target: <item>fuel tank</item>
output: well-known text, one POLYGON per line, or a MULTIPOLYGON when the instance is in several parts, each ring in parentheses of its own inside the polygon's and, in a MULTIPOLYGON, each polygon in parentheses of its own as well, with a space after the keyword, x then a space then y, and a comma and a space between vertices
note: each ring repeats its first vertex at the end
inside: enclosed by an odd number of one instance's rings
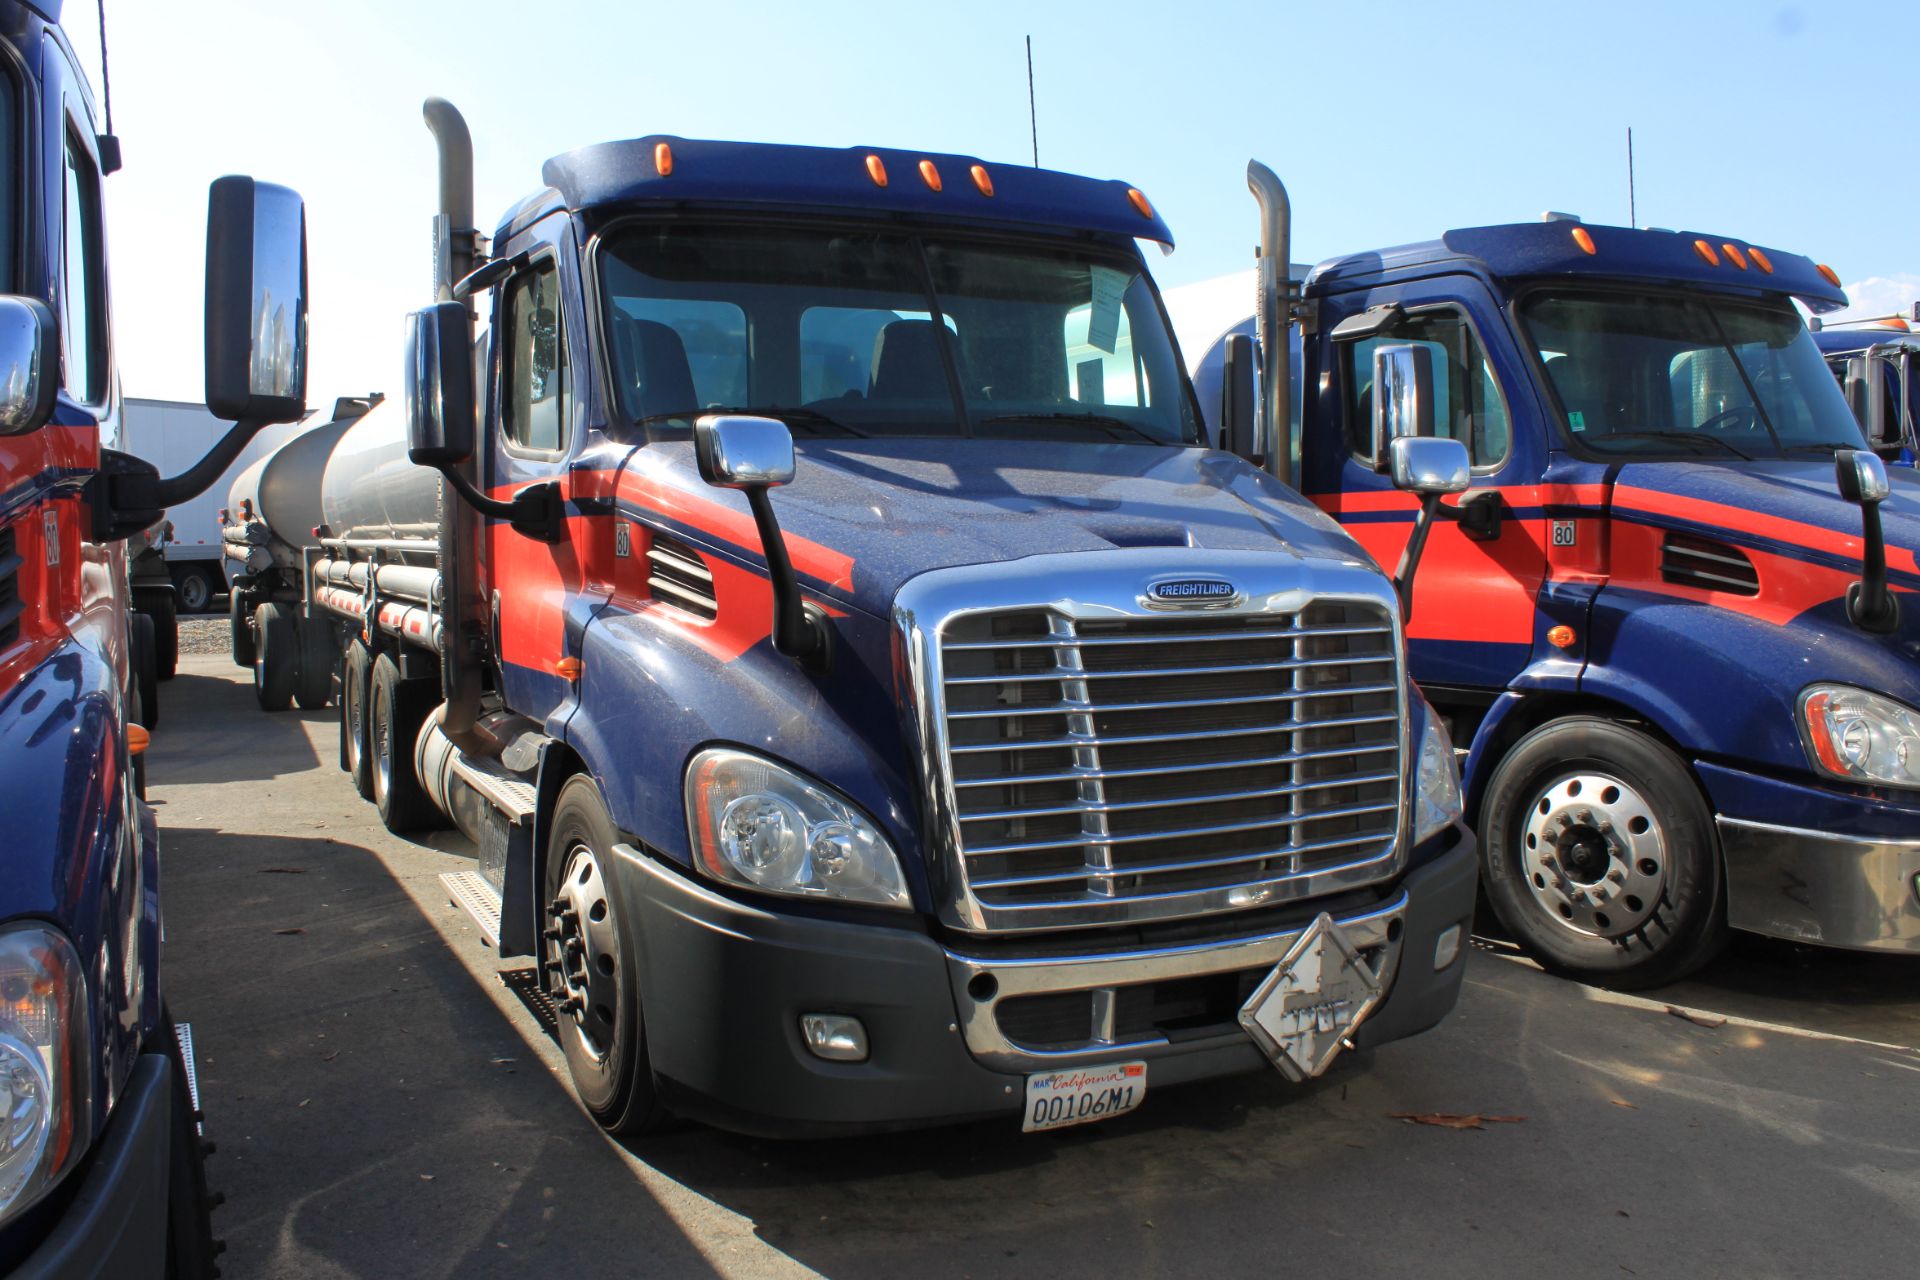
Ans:
POLYGON ((299 548, 316 544, 312 531, 321 521, 321 480, 331 454, 354 420, 331 421, 306 431, 254 462, 237 476, 228 495, 229 522, 226 537, 232 542, 234 530, 263 524, 268 532, 268 545, 277 559, 296 554, 299 548))
POLYGON ((320 516, 334 537, 349 539, 435 539, 439 528, 441 484, 439 473, 409 461, 404 409, 398 401, 380 404, 351 423, 332 449, 320 487, 320 516))

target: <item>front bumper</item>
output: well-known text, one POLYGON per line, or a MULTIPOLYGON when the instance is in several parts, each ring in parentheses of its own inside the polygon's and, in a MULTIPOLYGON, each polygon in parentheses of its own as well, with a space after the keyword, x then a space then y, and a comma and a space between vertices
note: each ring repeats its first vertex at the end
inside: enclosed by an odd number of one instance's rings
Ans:
POLYGON ((1727 923, 1735 928, 1790 940, 1844 948, 1920 954, 1920 809, 1873 796, 1762 776, 1706 764, 1699 769, 1714 804, 1727 877, 1727 923))
MULTIPOLYGON (((1015 959, 981 947, 962 955, 914 928, 854 924, 779 913, 723 896, 628 846, 619 847, 631 944, 641 960, 641 992, 649 1050, 662 1095, 675 1109, 722 1127, 775 1137, 911 1128, 1021 1112, 1026 1072, 1145 1058, 1153 1088, 1272 1067, 1230 1017, 1222 1024, 1112 1036, 1116 994, 1160 981, 1217 978, 1273 966, 1314 917, 1310 914, 1279 929, 1149 949, 1015 959), (1084 995, 1110 1038, 1059 1050, 1023 1045, 1005 1035, 992 1005, 1020 995, 1084 995), (810 1054, 798 1027, 805 1012, 855 1015, 866 1028, 871 1054, 865 1062, 831 1062, 810 1054)), ((1432 962, 1440 936, 1455 924, 1463 937, 1474 906, 1477 864, 1472 837, 1456 828, 1445 851, 1419 865, 1382 899, 1333 916, 1391 989, 1353 1036, 1357 1047, 1372 1047, 1428 1029, 1453 1008, 1464 971, 1463 953, 1437 972, 1432 962)))
POLYGON ((172 1062, 165 1054, 142 1054, 83 1173, 84 1180, 51 1233, 13 1274, 19 1280, 160 1277, 166 1273, 170 1121, 173 1095, 172 1062))

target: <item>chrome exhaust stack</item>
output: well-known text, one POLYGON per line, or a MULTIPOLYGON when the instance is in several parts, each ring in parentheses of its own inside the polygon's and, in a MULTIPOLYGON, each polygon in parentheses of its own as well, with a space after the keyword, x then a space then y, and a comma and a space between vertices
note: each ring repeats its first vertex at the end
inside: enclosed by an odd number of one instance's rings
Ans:
POLYGON ((1260 344, 1261 402, 1261 438, 1267 469, 1285 484, 1293 485, 1293 457, 1289 330, 1292 311, 1290 272, 1290 201, 1284 185, 1272 170, 1258 161, 1248 161, 1247 183, 1260 208, 1260 233, 1256 306, 1257 335, 1260 344))

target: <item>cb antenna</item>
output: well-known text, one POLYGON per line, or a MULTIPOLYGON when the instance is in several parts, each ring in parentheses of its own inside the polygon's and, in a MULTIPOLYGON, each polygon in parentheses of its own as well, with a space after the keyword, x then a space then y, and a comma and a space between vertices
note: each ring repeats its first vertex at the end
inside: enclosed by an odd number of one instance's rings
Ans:
POLYGON ((1627 148, 1630 212, 1629 227, 1637 227, 1637 207, 1635 189, 1633 143, 1632 130, 1630 125, 1627 129, 1627 148))
POLYGON ((1039 168, 1037 140, 1037 116, 1035 106, 1033 62, 1032 55, 1032 43, 1030 33, 1026 38, 1026 53, 1029 96, 1030 125, 1032 137, 1032 146, 1033 166, 1039 168))
POLYGON ((113 130, 112 118, 110 77, 108 67, 106 24, 104 13, 104 0, 98 0, 102 80, 102 92, 106 125, 106 132, 97 136, 96 143, 103 175, 114 173, 122 167, 122 161, 119 141, 113 130))

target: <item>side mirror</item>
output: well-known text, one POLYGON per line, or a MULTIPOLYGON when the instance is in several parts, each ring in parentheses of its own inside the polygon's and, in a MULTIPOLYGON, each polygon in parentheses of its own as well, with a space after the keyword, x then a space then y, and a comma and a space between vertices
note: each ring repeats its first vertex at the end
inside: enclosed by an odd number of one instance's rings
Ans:
POLYGON ((1454 439, 1437 437, 1399 436, 1390 441, 1390 471, 1394 487, 1424 496, 1464 492, 1470 485, 1471 473, 1469 453, 1464 443, 1454 439))
POLYGON ((796 471, 792 436, 785 423, 770 418, 740 415, 705 415, 696 420, 694 431, 696 457, 702 479, 710 485, 723 488, 762 489, 790 484, 796 471))
POLYGON ((1865 433, 1870 447, 1879 448, 1899 444, 1899 430, 1893 397, 1889 393, 1888 381, 1893 372, 1892 361, 1869 356, 1865 393, 1865 433))
POLYGON ((1220 449, 1250 461, 1262 453, 1255 441, 1257 413, 1255 372, 1257 365, 1254 340, 1249 335, 1235 334, 1228 337, 1225 344, 1220 421, 1220 449))
POLYGON ((1432 437, 1434 433, 1434 386, 1431 348, 1414 344, 1382 344, 1373 350, 1372 410, 1373 452, 1376 467, 1386 460, 1390 442, 1400 437, 1432 437))
POLYGON ((290 188, 230 175, 216 180, 210 189, 206 263, 205 336, 206 403, 216 418, 262 424, 297 421, 306 410, 307 258, 303 200, 290 188))
POLYGON ((54 326, 49 308, 39 300, 21 296, 0 296, 0 436, 33 432, 51 419, 58 376, 49 366, 54 326))
POLYGON ((462 303, 444 302, 409 314, 407 324, 406 361, 403 378, 410 461, 418 465, 440 468, 458 466, 472 456, 476 444, 475 402, 469 316, 462 303))
POLYGON ((1849 408, 1864 431, 1868 430, 1870 422, 1868 400, 1868 389, 1872 381, 1872 362, 1869 357, 1861 355, 1846 357, 1842 386, 1849 408))
POLYGON ((1848 617, 1859 628, 1873 634, 1889 634, 1897 628, 1900 615, 1899 603, 1888 588, 1884 534, 1878 505, 1890 495, 1890 483, 1883 461, 1873 452, 1861 450, 1836 453, 1836 482, 1842 497, 1861 507, 1863 524, 1862 579, 1851 585, 1844 600, 1848 617))

